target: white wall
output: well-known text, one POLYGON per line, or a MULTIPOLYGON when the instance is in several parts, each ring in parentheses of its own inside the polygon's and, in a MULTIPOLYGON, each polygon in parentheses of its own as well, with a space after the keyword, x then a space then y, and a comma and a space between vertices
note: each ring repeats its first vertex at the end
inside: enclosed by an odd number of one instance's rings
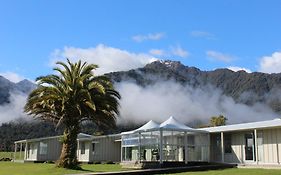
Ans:
MULTIPOLYGON (((254 132, 253 130, 247 131, 243 131, 231 132, 231 143, 232 153, 224 153, 224 161, 228 163, 234 163, 257 164, 280 164, 281 158, 281 128, 273 128, 269 129, 257 129, 257 146, 256 150, 258 155, 257 156, 256 161, 245 161, 245 133, 254 132)), ((220 144, 217 148, 216 141, 216 135, 220 135, 220 133, 211 133, 211 147, 210 149, 211 161, 217 162, 221 162, 221 151, 220 144)))
POLYGON ((91 162, 90 158, 90 154, 92 154, 91 141, 79 141, 79 147, 77 151, 77 157, 79 162, 91 162), (85 153, 83 154, 81 153, 82 147, 83 142, 85 145, 85 153))

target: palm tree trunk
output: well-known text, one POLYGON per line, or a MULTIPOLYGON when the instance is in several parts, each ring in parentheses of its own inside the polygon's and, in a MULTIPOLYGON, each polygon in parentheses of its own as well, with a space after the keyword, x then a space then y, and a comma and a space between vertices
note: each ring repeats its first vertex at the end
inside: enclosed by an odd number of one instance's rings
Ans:
POLYGON ((66 127, 64 130, 63 138, 63 142, 61 154, 59 159, 57 162, 57 166, 60 167, 71 169, 81 169, 78 163, 77 156, 77 136, 79 129, 78 127, 66 127))

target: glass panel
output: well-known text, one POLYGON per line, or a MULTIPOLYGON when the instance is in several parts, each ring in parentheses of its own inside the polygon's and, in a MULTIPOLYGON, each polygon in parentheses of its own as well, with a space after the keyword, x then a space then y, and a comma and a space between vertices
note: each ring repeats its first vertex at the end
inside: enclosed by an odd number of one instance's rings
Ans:
POLYGON ((95 143, 92 143, 92 152, 96 151, 95 150, 95 143))
POLYGON ((245 134, 245 160, 254 160, 254 140, 252 132, 251 134, 245 134))
POLYGON ((81 154, 85 154, 85 142, 81 142, 81 154))
POLYGON ((137 134, 133 134, 129 135, 126 135, 122 136, 122 146, 135 146, 139 145, 139 135, 137 134))
POLYGON ((42 155, 48 154, 47 153, 47 143, 45 142, 40 142, 40 152, 38 152, 42 155))
POLYGON ((122 150, 122 160, 125 161, 137 161, 138 159, 138 147, 123 147, 122 150))
POLYGON ((187 144, 190 145, 195 145, 195 139, 194 135, 188 135, 187 138, 187 144))
POLYGON ((231 142, 231 134, 225 134, 224 137, 224 153, 232 153, 232 148, 231 145, 232 147, 231 142))

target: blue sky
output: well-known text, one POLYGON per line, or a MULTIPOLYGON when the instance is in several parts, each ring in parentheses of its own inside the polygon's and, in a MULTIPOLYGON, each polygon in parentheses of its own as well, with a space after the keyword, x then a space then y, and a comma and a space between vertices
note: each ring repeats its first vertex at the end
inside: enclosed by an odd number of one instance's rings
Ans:
POLYGON ((259 71, 269 73, 280 72, 281 68, 281 0, 262 0, 258 1, 248 0, 215 0, 211 1, 195 0, 133 0, 67 1, 62 0, 20 1, 9 0, 0 2, 0 75, 4 75, 11 80, 17 81, 23 78, 27 78, 32 80, 36 77, 50 73, 54 62, 67 56, 71 59, 82 59, 89 62, 99 64, 102 70, 100 73, 111 71, 125 70, 142 66, 155 59, 166 59, 177 60, 188 66, 194 66, 204 70, 211 70, 224 67, 231 67, 235 70, 245 68, 249 71, 259 71))

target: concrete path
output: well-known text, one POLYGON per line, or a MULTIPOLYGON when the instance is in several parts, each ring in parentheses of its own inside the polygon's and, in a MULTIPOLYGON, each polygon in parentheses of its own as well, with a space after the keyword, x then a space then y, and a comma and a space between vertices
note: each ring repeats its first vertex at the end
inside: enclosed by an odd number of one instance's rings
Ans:
POLYGON ((133 170, 126 171, 112 172, 101 172, 91 173, 75 174, 71 174, 74 175, 144 175, 159 174, 176 173, 192 171, 199 171, 214 170, 221 169, 232 168, 236 167, 236 165, 228 164, 219 164, 217 165, 207 165, 193 166, 183 167, 167 168, 151 169, 133 170))

